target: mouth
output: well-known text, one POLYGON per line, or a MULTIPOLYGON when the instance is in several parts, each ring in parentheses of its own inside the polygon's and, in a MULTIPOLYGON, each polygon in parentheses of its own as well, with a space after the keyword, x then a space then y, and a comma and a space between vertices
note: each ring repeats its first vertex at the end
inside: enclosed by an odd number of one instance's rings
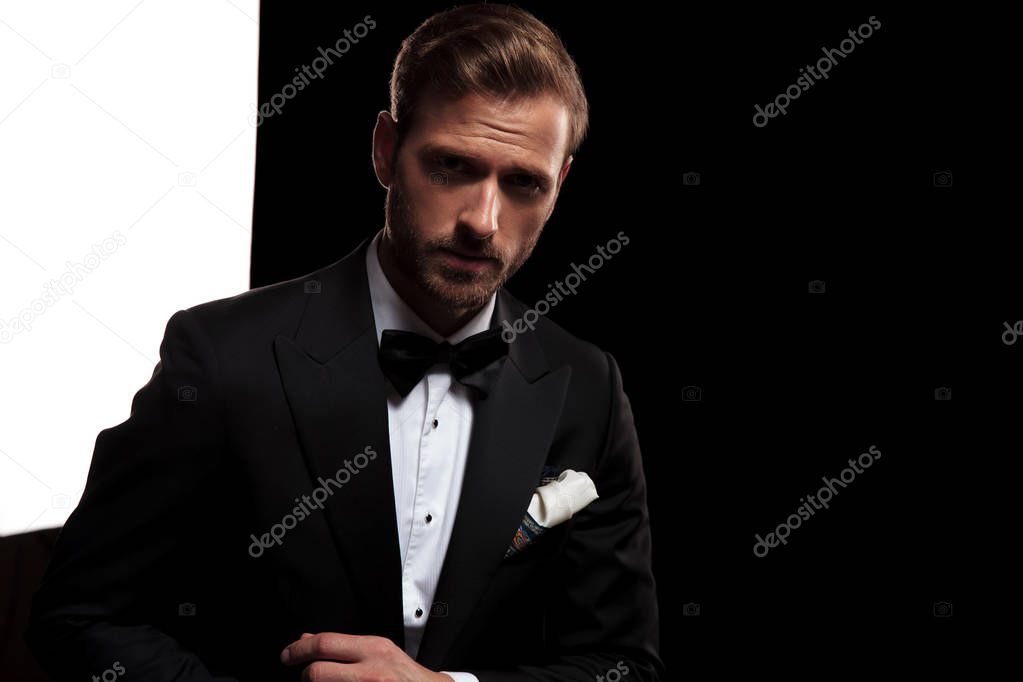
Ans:
POLYGON ((482 270, 497 262, 495 259, 464 254, 447 249, 441 249, 445 262, 459 269, 477 272, 482 270))

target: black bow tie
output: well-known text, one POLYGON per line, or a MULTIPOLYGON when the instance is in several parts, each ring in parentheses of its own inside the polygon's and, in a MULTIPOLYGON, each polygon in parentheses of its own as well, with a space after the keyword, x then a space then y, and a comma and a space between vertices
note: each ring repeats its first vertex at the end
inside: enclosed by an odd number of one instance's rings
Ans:
POLYGON ((502 337, 502 329, 493 328, 468 337, 453 346, 447 341, 436 342, 417 333, 389 329, 382 332, 378 356, 381 368, 396 390, 405 397, 435 363, 449 363, 452 374, 459 382, 477 388, 484 398, 501 365, 495 361, 508 355, 508 344, 502 337))

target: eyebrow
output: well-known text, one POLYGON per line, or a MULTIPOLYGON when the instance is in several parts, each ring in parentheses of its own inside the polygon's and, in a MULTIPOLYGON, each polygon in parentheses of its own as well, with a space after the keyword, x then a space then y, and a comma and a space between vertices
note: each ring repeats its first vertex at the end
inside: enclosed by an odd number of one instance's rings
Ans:
MULTIPOLYGON (((479 163, 480 159, 469 153, 452 146, 441 144, 435 144, 431 143, 423 146, 418 154, 423 157, 442 155, 456 157, 474 162, 479 163)), ((527 164, 517 163, 512 163, 511 170, 515 172, 522 173, 534 176, 542 181, 549 187, 553 185, 554 180, 547 171, 527 164)))

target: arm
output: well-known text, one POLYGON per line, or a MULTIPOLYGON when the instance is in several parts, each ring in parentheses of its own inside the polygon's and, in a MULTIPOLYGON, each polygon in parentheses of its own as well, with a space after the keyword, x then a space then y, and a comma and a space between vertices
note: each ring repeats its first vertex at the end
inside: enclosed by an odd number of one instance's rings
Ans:
POLYGON ((190 311, 178 311, 169 319, 160 349, 160 359, 149 382, 135 394, 127 421, 99 432, 82 500, 61 530, 41 586, 35 596, 26 640, 41 665, 54 680, 87 680, 118 664, 131 679, 197 681, 215 680, 201 661, 143 615, 153 605, 148 596, 159 592, 164 577, 173 570, 189 534, 203 533, 197 511, 206 507, 196 495, 207 483, 223 451, 222 401, 219 393, 218 364, 214 348, 190 311))
POLYGON ((543 665, 525 665, 506 670, 467 670, 483 682, 507 682, 527 680, 551 682, 621 679, 633 682, 659 682, 666 675, 658 654, 658 611, 654 580, 651 569, 651 542, 644 473, 630 403, 623 389, 620 372, 613 357, 606 353, 611 381, 611 412, 605 447, 593 479, 600 497, 577 514, 557 570, 557 586, 553 590, 546 622, 547 660, 543 665))

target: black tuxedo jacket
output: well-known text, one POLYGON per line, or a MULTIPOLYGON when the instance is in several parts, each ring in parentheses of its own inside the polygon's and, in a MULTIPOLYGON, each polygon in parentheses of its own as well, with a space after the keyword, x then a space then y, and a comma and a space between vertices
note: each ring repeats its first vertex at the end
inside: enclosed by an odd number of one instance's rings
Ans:
MULTIPOLYGON (((347 256, 308 275, 176 312, 167 323, 158 363, 149 382, 135 394, 127 421, 99 432, 84 495, 62 530, 34 605, 26 640, 55 680, 81 680, 121 668, 127 680, 294 680, 302 669, 282 666, 279 651, 306 631, 380 635, 404 647, 400 561, 388 435, 387 382, 376 359, 378 345, 365 266, 367 239, 347 256), (330 499, 298 520, 299 500, 333 476, 330 499), (278 542, 253 545, 278 523, 278 542)), ((613 356, 544 319, 512 342, 488 397, 478 401, 456 520, 417 660, 429 669, 469 671, 485 682, 512 680, 594 680, 598 674, 637 682, 662 679, 645 480, 630 406, 613 356), (601 497, 515 555, 504 557, 546 466, 588 473, 601 497)), ((501 288, 491 326, 521 318, 527 307, 501 288)))

